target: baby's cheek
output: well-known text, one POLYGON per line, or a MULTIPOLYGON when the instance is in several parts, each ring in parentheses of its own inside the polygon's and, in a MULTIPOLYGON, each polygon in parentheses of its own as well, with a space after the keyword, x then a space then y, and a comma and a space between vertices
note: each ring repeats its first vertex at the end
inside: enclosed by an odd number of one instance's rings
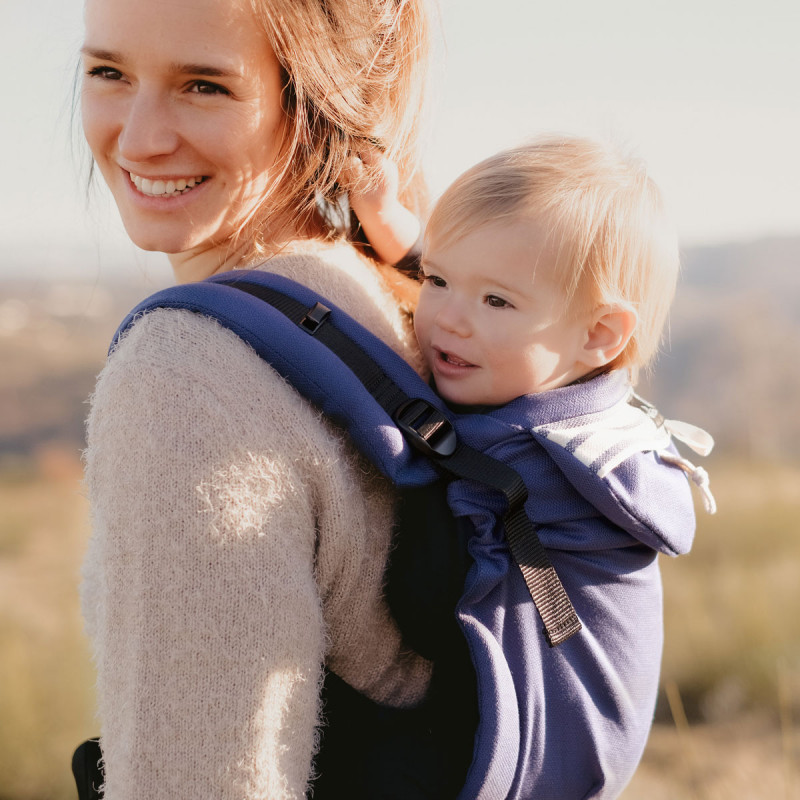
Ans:
POLYGON ((424 284, 420 294, 419 301, 414 316, 414 329, 416 337, 420 347, 424 347, 428 342, 430 337, 429 333, 430 329, 429 318, 430 320, 430 312, 429 303, 425 296, 427 291, 424 284))

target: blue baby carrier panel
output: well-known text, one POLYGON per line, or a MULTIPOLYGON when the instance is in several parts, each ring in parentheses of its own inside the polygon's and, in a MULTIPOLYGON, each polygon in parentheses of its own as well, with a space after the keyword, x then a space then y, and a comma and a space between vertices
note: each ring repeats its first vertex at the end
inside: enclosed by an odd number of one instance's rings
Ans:
MULTIPOLYGON (((451 510, 475 527, 467 548, 473 560, 455 613, 467 642, 477 677, 479 715, 472 760, 459 800, 514 798, 613 798, 621 792, 639 761, 652 717, 661 651, 661 594, 654 551, 640 544, 607 553, 549 552, 549 562, 519 549, 520 533, 509 519, 509 503, 522 508, 528 492, 516 484, 517 497, 499 492, 481 467, 459 472, 448 493, 451 510), (532 601, 537 580, 549 570, 564 582, 541 603, 532 601)), ((239 271, 158 292, 135 308, 121 324, 111 350, 140 315, 159 308, 185 309, 213 318, 236 333, 302 394, 347 431, 357 449, 398 487, 419 487, 434 483, 470 443, 477 416, 462 419, 448 411, 440 399, 399 355, 333 304, 291 280, 268 273, 239 271), (408 432, 366 386, 315 334, 318 327, 330 324, 356 342, 391 378, 392 385, 435 411, 433 447, 449 452, 448 425, 466 440, 454 454, 430 456, 408 441, 408 432), (301 303, 308 313, 297 321, 250 292, 257 287, 275 290, 301 303), (443 419, 444 439, 437 432, 443 419)), ((419 426, 411 424, 413 440, 419 426)))
POLYGON ((628 782, 642 754, 653 715, 662 648, 662 608, 661 585, 655 551, 643 545, 607 551, 547 551, 584 626, 580 633, 554 649, 538 634, 540 622, 492 514, 487 514, 478 495, 466 500, 465 492, 455 504, 455 514, 468 514, 476 530, 468 546, 474 562, 456 611, 476 665, 481 717, 474 750, 474 757, 461 798, 498 798, 615 798, 628 782))

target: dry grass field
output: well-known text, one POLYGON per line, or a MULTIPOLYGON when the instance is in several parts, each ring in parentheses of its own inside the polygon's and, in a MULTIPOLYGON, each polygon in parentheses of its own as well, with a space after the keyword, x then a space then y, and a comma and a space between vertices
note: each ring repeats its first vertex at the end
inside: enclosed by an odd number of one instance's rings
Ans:
MULTIPOLYGON (((715 518, 701 517, 694 553, 681 559, 664 561, 667 643, 657 721, 641 766, 623 800, 800 800, 800 772, 798 759, 800 702, 800 468, 717 462, 709 467, 721 511, 715 518)), ((87 508, 81 493, 79 468, 74 457, 55 450, 40 453, 35 466, 6 470, 0 477, 0 704, 0 800, 75 800, 68 763, 74 744, 97 731, 92 712, 92 673, 81 628, 76 591, 81 556, 88 534, 87 508)))
POLYGON ((720 510, 713 518, 699 512, 697 540, 691 555, 675 560, 661 560, 665 586, 666 646, 657 719, 641 766, 622 800, 800 800, 800 468, 719 461, 708 466, 720 510))
POLYGON ((0 645, 0 799, 9 800, 75 800, 76 794, 69 767, 72 749, 95 730, 92 693, 93 677, 78 608, 77 587, 80 563, 88 533, 87 506, 80 489, 80 470, 76 460, 56 450, 40 454, 35 475, 23 469, 15 470, 0 483, 0 645))

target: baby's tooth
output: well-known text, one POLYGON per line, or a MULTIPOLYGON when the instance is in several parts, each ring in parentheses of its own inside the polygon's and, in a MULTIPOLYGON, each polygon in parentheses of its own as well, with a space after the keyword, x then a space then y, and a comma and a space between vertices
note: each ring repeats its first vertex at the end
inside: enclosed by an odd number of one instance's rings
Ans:
POLYGON ((165 191, 167 194, 171 194, 175 192, 176 188, 176 183, 173 181, 168 181, 166 184, 165 191))
POLYGON ((153 194, 153 187, 154 183, 150 179, 142 178, 139 188, 142 193, 149 194, 153 194))
POLYGON ((186 189, 187 187, 187 181, 184 179, 180 179, 176 182, 175 187, 178 191, 182 191, 186 189))
POLYGON ((166 183, 160 180, 156 180, 152 185, 151 192, 152 194, 159 195, 164 193, 166 189, 166 183))

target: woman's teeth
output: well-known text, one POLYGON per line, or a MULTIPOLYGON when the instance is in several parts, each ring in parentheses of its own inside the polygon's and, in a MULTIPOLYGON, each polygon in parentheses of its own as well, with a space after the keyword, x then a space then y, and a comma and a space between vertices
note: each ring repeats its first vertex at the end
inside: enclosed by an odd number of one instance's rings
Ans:
POLYGON ((203 176, 186 179, 171 180, 167 181, 159 180, 152 180, 129 173, 131 180, 136 187, 138 191, 147 196, 160 197, 168 197, 175 196, 186 193, 199 184, 207 179, 203 176))

